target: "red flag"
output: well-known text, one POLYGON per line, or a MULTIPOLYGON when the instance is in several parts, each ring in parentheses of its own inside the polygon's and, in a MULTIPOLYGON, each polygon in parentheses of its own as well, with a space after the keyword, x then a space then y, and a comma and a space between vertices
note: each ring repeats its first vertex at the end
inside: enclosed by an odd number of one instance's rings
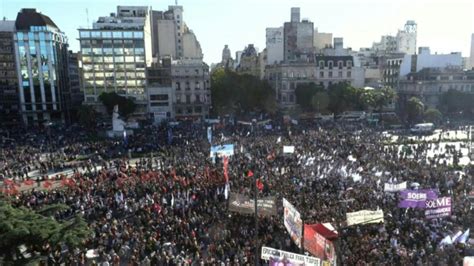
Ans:
POLYGON ((8 186, 13 184, 14 182, 10 179, 5 179, 4 181, 4 185, 5 184, 8 186))
POLYGON ((259 177, 256 181, 256 185, 258 189, 258 190, 263 191, 264 187, 264 185, 261 181, 259 177))
POLYGON ((28 179, 23 182, 23 183, 28 186, 35 184, 34 183, 34 181, 30 179, 28 179))
POLYGON ((254 175, 254 174, 250 169, 247 174, 247 177, 253 177, 254 175))
POLYGON ((224 156, 223 164, 224 166, 224 176, 227 184, 229 182, 228 171, 228 160, 229 160, 227 156, 224 156))
POLYGON ((50 181, 46 181, 43 183, 43 187, 46 188, 48 188, 52 186, 52 183, 50 181))

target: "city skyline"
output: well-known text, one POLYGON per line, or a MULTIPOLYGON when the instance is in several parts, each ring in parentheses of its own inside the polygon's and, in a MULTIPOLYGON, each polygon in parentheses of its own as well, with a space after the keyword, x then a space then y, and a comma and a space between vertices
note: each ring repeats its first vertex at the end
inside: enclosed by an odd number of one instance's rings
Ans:
MULTIPOLYGON (((262 52, 265 47, 265 28, 270 27, 278 27, 290 19, 290 7, 301 7, 301 17, 309 19, 319 31, 333 33, 333 37, 344 37, 344 46, 357 50, 362 47, 371 47, 372 43, 380 40, 381 35, 395 35, 403 26, 407 20, 415 20, 418 25, 417 46, 429 46, 432 52, 444 53, 461 52, 464 57, 469 57, 471 35, 474 31, 474 3, 464 0, 458 0, 453 2, 420 0, 416 1, 401 0, 396 3, 385 1, 361 1, 339 0, 327 2, 303 0, 295 1, 270 1, 264 0, 254 3, 248 0, 240 1, 225 1, 207 0, 201 1, 181 0, 177 2, 184 7, 184 20, 191 30, 195 33, 204 53, 204 61, 209 64, 219 62, 225 44, 228 44, 234 58, 236 51, 243 50, 245 46, 252 43, 262 52)), ((176 1, 116 1, 108 0, 97 2, 90 1, 24 0, 9 2, 1 0, 1 16, 13 21, 21 8, 34 8, 51 18, 68 37, 71 51, 79 51, 78 28, 91 28, 93 23, 101 16, 107 16, 115 11, 118 5, 126 6, 149 5, 155 10, 166 10, 169 5, 174 5, 176 1), (63 10, 77 10, 69 14, 63 10)))

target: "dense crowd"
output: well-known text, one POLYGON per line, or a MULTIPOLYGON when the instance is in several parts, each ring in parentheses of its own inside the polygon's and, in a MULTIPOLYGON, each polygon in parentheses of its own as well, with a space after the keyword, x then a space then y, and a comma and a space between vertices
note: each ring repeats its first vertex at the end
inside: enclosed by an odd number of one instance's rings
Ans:
POLYGON ((60 130, 16 137, 15 141, 2 143, 0 175, 21 180, 36 169, 43 173, 69 167, 73 169, 74 185, 46 190, 36 189, 21 192, 13 197, 13 205, 37 209, 53 203, 66 203, 71 209, 56 213, 56 219, 65 220, 76 214, 82 214, 94 234, 80 248, 72 249, 62 246, 48 246, 45 251, 51 264, 82 265, 92 262, 85 257, 88 250, 95 250, 97 255, 93 263, 101 265, 253 265, 256 245, 296 252, 300 250, 291 240, 283 224, 282 198, 288 199, 299 211, 305 223, 332 223, 339 231, 336 249, 340 263, 347 265, 459 265, 467 249, 466 245, 439 246, 440 241, 446 236, 471 227, 473 219, 468 194, 471 190, 472 168, 466 167, 462 173, 444 161, 448 157, 459 157, 459 151, 449 145, 444 153, 427 159, 427 150, 445 144, 435 143, 422 143, 405 149, 395 145, 387 145, 387 136, 359 125, 345 126, 338 124, 319 126, 301 124, 289 125, 274 123, 272 129, 246 126, 214 126, 212 146, 226 143, 235 144, 235 154, 229 158, 229 181, 230 191, 253 197, 255 178, 246 176, 249 170, 262 179, 265 188, 259 192, 259 197, 270 195, 277 198, 279 214, 275 217, 259 216, 258 241, 255 237, 255 222, 253 216, 229 212, 222 159, 212 161, 209 157, 210 145, 206 137, 206 126, 199 124, 189 124, 172 127, 150 127, 129 137, 127 141, 92 139, 86 134, 79 134, 73 130, 60 130), (421 210, 398 208, 399 194, 384 192, 384 183, 399 183, 405 181, 424 188, 438 189, 440 195, 451 196, 453 200, 452 216, 428 221, 421 210), (366 209, 384 211, 384 223, 364 225, 344 226, 346 213, 366 209), (135 154, 147 154, 143 158, 133 161, 126 157, 129 149, 135 154), (283 154, 283 145, 292 145, 296 148, 293 154, 283 154), (88 160, 75 162, 79 155, 91 155, 88 160))

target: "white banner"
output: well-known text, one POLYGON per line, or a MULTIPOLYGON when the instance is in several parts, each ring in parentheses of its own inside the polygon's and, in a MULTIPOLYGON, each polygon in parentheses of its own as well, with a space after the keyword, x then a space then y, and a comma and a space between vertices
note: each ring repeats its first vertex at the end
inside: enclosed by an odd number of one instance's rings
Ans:
POLYGON ((347 220, 347 225, 366 224, 384 222, 384 215, 382 210, 373 211, 369 210, 360 210, 362 211, 355 212, 351 212, 346 214, 347 220))
POLYGON ((302 221, 299 213, 293 205, 284 198, 283 197, 284 217, 284 224, 286 228, 292 239, 299 248, 301 246, 302 230, 302 221))
POLYGON ((407 188, 407 183, 406 181, 398 184, 394 184, 386 183, 384 185, 384 191, 387 192, 396 192, 404 190, 407 188))
POLYGON ((268 261, 272 259, 279 261, 288 261, 288 262, 300 265, 321 266, 321 261, 319 258, 308 256, 298 254, 284 251, 263 246, 262 248, 261 255, 261 259, 268 261))
POLYGON ((293 146, 283 146, 283 153, 294 153, 295 147, 293 146))
POLYGON ((463 260, 463 266, 474 266, 474 257, 470 256, 466 256, 468 257, 464 257, 463 260))

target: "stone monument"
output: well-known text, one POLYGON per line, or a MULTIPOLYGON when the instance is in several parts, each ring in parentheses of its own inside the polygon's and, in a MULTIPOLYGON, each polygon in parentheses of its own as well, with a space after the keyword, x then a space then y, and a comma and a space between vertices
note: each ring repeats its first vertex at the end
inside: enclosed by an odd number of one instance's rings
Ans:
POLYGON ((119 118, 119 109, 118 105, 115 105, 113 110, 112 119, 112 130, 108 130, 107 132, 107 136, 111 138, 118 138, 123 136, 132 135, 134 131, 125 128, 128 124, 123 120, 119 118))

